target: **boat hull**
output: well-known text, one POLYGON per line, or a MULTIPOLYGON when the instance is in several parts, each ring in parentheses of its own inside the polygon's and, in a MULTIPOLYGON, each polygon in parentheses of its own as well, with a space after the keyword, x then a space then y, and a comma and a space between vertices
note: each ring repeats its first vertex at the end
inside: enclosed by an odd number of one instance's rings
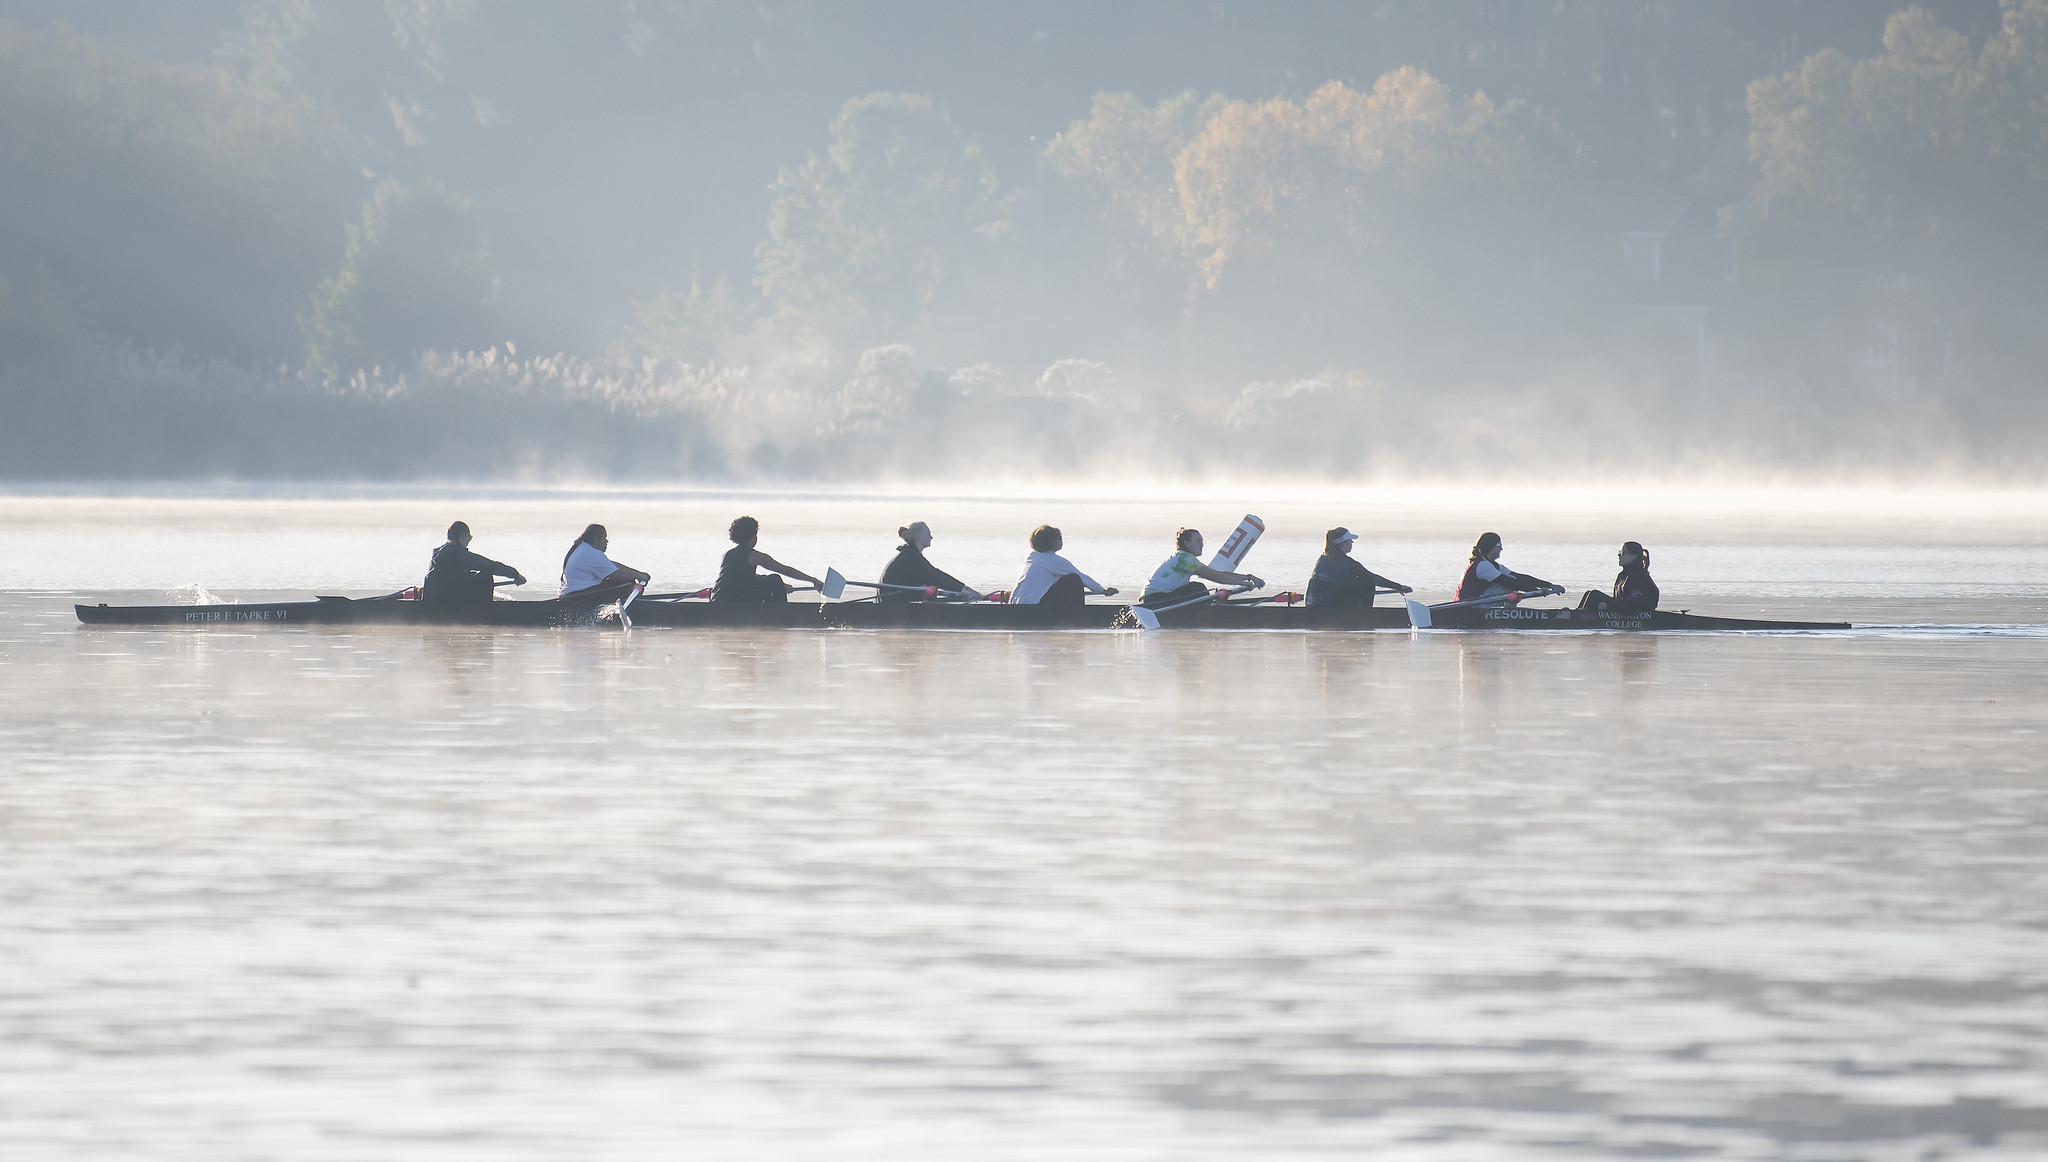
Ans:
POLYGON ((1430 609, 1430 629, 1468 630, 1687 631, 1763 631, 1840 630, 1852 628, 1847 622, 1783 621, 1708 616, 1662 610, 1629 614, 1618 614, 1570 609, 1531 608, 1525 605, 1503 606, 1437 607, 1430 609))
MULTIPOLYGON (((786 603, 745 604, 642 599, 627 609, 633 626, 678 628, 905 629, 1011 631, 1050 630, 1101 630, 1137 628, 1128 606, 1120 603, 1062 607, 1031 605, 790 601, 786 603)), ((455 605, 384 599, 352 600, 342 598, 197 606, 74 606, 81 623, 99 625, 180 625, 203 629, 244 629, 262 625, 419 625, 552 626, 588 624, 625 594, 623 590, 569 601, 508 601, 455 605)), ((1215 602, 1160 613, 1162 629, 1247 629, 1349 631, 1407 627, 1406 611, 1391 607, 1352 609, 1215 602)))
POLYGON ((204 605, 138 606, 75 605, 80 622, 91 625, 187 626, 198 629, 245 629, 268 625, 284 626, 353 624, 519 626, 542 627, 588 623, 631 591, 631 586, 617 586, 571 597, 544 600, 437 603, 386 598, 356 600, 327 596, 308 601, 283 601, 204 605))
MULTIPOLYGON (((975 630, 1003 631, 1116 629, 1137 628, 1129 606, 1121 603, 1061 607, 1032 605, 849 602, 841 603, 803 602, 755 604, 732 604, 697 601, 642 601, 629 608, 635 627, 714 628, 720 627, 975 630)), ((1209 603, 1160 613, 1161 629, 1359 630, 1406 627, 1405 611, 1389 607, 1343 610, 1320 607, 1209 603)))

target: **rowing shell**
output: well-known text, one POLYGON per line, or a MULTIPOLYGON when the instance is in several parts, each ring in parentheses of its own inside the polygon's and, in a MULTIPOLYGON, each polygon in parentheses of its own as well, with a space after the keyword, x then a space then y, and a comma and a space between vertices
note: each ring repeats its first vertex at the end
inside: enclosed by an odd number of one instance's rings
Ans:
MULTIPOLYGON (((81 623, 124 625, 180 625, 209 629, 241 629, 264 625, 365 624, 518 626, 539 627, 592 623, 598 614, 633 592, 631 583, 589 590, 554 599, 459 602, 427 602, 393 597, 362 599, 319 597, 310 601, 276 601, 205 605, 139 606, 75 605, 81 623)), ((637 624, 640 606, 632 607, 637 624)))
MULTIPOLYGON (((633 625, 685 628, 752 627, 879 629, 1035 630, 1125 629, 1138 626, 1126 603, 1059 606, 921 602, 899 603, 854 602, 840 603, 799 602, 740 605, 694 601, 671 602, 642 600, 632 606, 633 625)), ((1408 624, 1403 610, 1396 608, 1289 607, 1266 604, 1208 602, 1158 614, 1163 628, 1309 630, 1335 631, 1402 628, 1408 624)))
POLYGON ((1494 630, 1705 631, 1845 630, 1852 627, 1847 622, 1783 621, 1706 616, 1660 610, 1637 613, 1616 613, 1494 604, 1426 607, 1410 602, 1409 621, 1417 629, 1494 630))
MULTIPOLYGON (((1129 606, 1123 603, 1064 606, 926 602, 827 602, 717 603, 700 600, 664 600, 641 597, 629 609, 634 627, 711 628, 1040 630, 1135 629, 1129 606)), ((262 625, 359 624, 536 626, 590 624, 631 589, 621 586, 615 591, 595 591, 563 600, 482 602, 449 605, 408 600, 323 598, 317 600, 197 606, 75 606, 78 617, 87 624, 172 625, 225 629, 262 625)), ((1193 629, 1353 630, 1406 628, 1407 616, 1399 607, 1348 608, 1209 603, 1161 613, 1162 627, 1193 629)))

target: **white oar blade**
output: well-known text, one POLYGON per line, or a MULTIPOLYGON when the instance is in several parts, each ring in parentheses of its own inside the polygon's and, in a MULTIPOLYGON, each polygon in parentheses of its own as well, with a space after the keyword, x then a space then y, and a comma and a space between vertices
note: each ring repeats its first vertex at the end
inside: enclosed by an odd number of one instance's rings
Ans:
POLYGON ((1413 599, 1407 599, 1405 603, 1412 629, 1429 629, 1432 625, 1432 619, 1430 607, 1413 599))
POLYGON ((1233 532, 1226 538, 1209 563, 1211 568, 1226 571, 1239 571, 1252 548, 1263 533, 1265 527, 1262 520, 1255 515, 1247 514, 1233 532))
POLYGON ((842 596, 847 583, 844 577, 834 568, 828 567, 827 574, 821 590, 825 598, 829 600, 838 600, 842 596))
POLYGON ((1133 615, 1142 629, 1147 630, 1159 630, 1160 622, 1156 613, 1150 609, 1134 603, 1130 608, 1133 615))

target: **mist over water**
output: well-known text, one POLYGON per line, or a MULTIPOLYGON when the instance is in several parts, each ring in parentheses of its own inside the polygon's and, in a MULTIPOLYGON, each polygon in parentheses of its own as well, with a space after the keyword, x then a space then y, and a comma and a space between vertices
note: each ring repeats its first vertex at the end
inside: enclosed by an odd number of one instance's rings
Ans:
POLYGON ((2048 1156, 2045 734, 2048 730, 2048 0, 1255 3, 614 0, 538 7, 453 0, 194 0, 181 4, 0 1, 0 1158, 99 1160, 1265 1159, 2015 1162, 2048 1156), (782 562, 876 580, 906 522, 930 522, 933 562, 986 593, 1017 583, 1033 526, 1057 524, 1079 568, 1135 597, 1186 525, 1218 542, 1250 510, 1268 526, 1247 566, 1277 589, 1303 590, 1328 527, 1355 529, 1363 563, 1435 602, 1450 596, 1478 533, 1499 532, 1508 564, 1579 590, 1608 588, 1622 540, 1648 544, 1666 610, 1854 624, 1799 633, 746 630, 83 626, 71 606, 384 595, 418 584, 452 519, 548 597, 570 541, 591 521, 662 591, 709 586, 740 514, 782 562))

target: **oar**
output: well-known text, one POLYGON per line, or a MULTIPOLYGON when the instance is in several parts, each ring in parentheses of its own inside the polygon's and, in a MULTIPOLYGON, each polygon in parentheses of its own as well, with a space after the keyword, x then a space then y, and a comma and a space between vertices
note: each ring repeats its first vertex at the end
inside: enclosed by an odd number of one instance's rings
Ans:
MULTIPOLYGON (((411 586, 392 593, 354 600, 366 602, 375 601, 385 601, 405 599, 405 595, 409 592, 418 593, 420 586, 411 586)), ((498 579, 493 581, 493 588, 508 586, 518 583, 511 579, 498 579)), ((321 597, 320 600, 350 600, 345 598, 335 598, 321 597)))
POLYGON ((1304 601, 1304 594, 1296 591, 1285 591, 1278 593, 1241 600, 1232 600, 1226 599, 1220 603, 1240 607, 1248 607, 1263 603, 1274 602, 1290 605, 1304 601))
MULTIPOLYGON (((1514 602, 1519 602, 1525 594, 1512 592, 1430 606, 1409 598, 1405 603, 1410 619, 1412 628, 1425 629, 1432 627, 1432 611, 1439 610, 1514 602)), ((1527 595, 1538 597, 1556 595, 1562 595, 1565 591, 1563 587, 1553 586, 1547 590, 1534 592, 1527 595)))
POLYGON ((645 581, 634 584, 632 591, 617 605, 622 628, 628 630, 633 627, 627 612, 628 608, 645 588, 645 581))
MULTIPOLYGON (((1160 628, 1159 614, 1198 604, 1217 601, 1219 597, 1215 594, 1206 592, 1200 597, 1192 598, 1167 606, 1155 609, 1146 607, 1141 603, 1134 603, 1128 607, 1142 628, 1146 630, 1156 630, 1160 628)), ((1247 585, 1226 591, 1220 600, 1227 601, 1230 594, 1247 592, 1251 587, 1247 585)))
POLYGON ((920 593, 929 598, 944 597, 952 601, 966 596, 962 591, 943 590, 932 586, 910 586, 886 583, 847 580, 834 568, 828 567, 827 576, 819 589, 828 600, 839 600, 843 594, 846 586, 851 585, 880 590, 888 590, 920 593))
POLYGON ((696 591, 653 594, 643 594, 640 599, 648 601, 662 601, 700 599, 710 599, 714 589, 707 587, 696 591))

